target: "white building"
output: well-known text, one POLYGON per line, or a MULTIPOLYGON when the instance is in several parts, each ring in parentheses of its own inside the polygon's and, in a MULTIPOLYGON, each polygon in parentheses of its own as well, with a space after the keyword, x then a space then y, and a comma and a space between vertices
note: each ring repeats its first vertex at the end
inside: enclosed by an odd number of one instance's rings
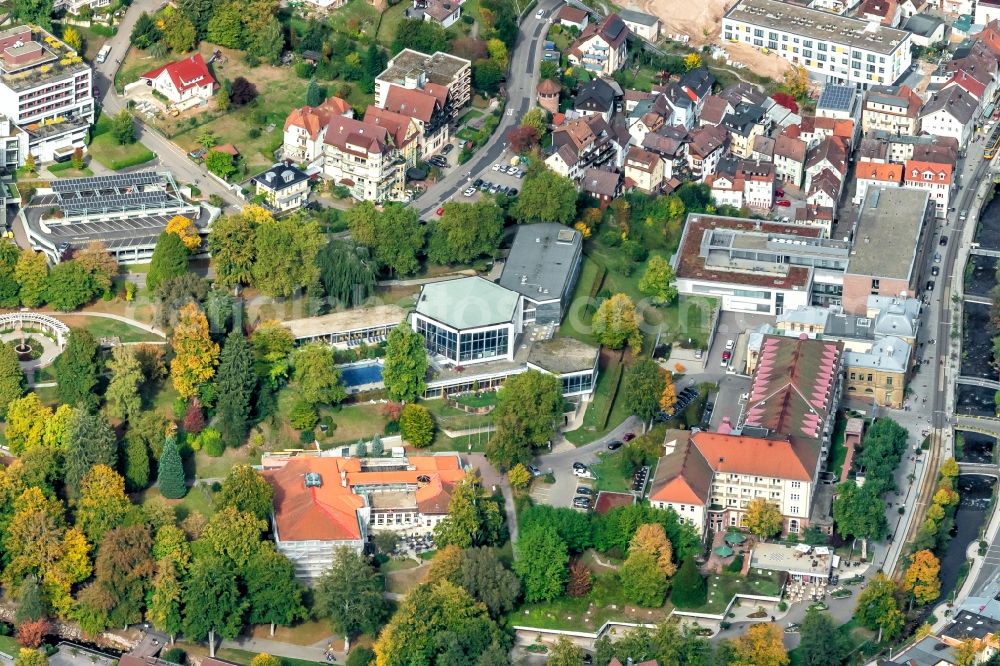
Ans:
POLYGON ((853 84, 865 89, 873 85, 892 84, 906 72, 911 64, 910 35, 904 31, 882 26, 877 23, 851 18, 776 0, 740 0, 723 16, 722 35, 726 41, 740 42, 773 52, 792 63, 803 67, 817 80, 853 84))
POLYGON ((206 104, 213 95, 218 86, 199 52, 195 54, 182 60, 172 62, 141 75, 137 83, 146 85, 167 98, 173 105, 188 108, 192 106, 206 104))
POLYGON ((658 17, 639 11, 625 9, 621 9, 617 12, 628 29, 636 36, 651 43, 655 43, 659 41, 662 27, 661 21, 658 17))
POLYGON ((599 23, 589 25, 573 43, 568 50, 568 59, 573 66, 581 66, 589 72, 611 76, 625 64, 627 52, 627 37, 630 31, 618 14, 611 13, 599 23))
POLYGON ((404 194, 405 172, 405 159, 393 144, 391 136, 384 127, 350 118, 338 116, 331 119, 324 134, 322 156, 322 173, 325 178, 349 189, 353 197, 359 200, 381 201, 402 199, 404 194))
POLYGON ((955 138, 963 148, 967 145, 971 137, 979 105, 975 98, 959 86, 951 86, 941 91, 933 93, 920 112, 920 129, 926 134, 955 138))
POLYGON ((337 97, 330 97, 317 107, 305 106, 292 110, 286 119, 284 127, 283 150, 285 158, 307 163, 311 162, 321 156, 325 133, 331 118, 338 116, 353 118, 354 114, 353 110, 347 102, 337 97))
POLYGON ((421 90, 429 93, 443 102, 446 112, 455 120, 455 113, 471 101, 471 61, 447 53, 439 52, 429 55, 410 49, 405 49, 389 60, 386 69, 375 79, 375 106, 387 108, 387 98, 392 88, 397 87, 413 90, 421 90))
POLYGON ((931 163, 914 160, 909 160, 904 164, 903 175, 903 186, 912 189, 926 190, 929 194, 935 208, 935 218, 946 218, 950 203, 953 184, 952 166, 948 164, 931 163))
POLYGON ((863 161, 859 160, 856 165, 855 175, 856 181, 856 192, 851 202, 858 206, 863 202, 869 187, 898 187, 902 184, 903 170, 903 165, 892 163, 863 161))

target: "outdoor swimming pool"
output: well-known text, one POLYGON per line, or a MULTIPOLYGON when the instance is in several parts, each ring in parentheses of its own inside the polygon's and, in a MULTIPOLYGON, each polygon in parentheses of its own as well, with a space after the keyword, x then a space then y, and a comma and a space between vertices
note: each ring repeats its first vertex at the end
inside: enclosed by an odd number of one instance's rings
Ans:
POLYGON ((382 368, 382 363, 372 360, 341 366, 340 365, 342 383, 348 389, 366 387, 373 385, 379 385, 383 383, 382 368))

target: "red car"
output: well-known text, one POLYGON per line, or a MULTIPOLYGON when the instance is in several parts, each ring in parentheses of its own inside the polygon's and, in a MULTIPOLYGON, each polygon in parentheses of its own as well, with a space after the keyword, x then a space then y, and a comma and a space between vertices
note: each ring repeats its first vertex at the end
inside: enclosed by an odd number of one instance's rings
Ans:
POLYGON ((436 209, 435 213, 437 216, 441 216, 443 213, 443 207, 440 207, 436 209))
POLYGON ((776 189, 774 194, 778 197, 784 197, 785 193, 784 190, 780 189, 776 189))
POLYGON ((776 205, 782 207, 790 207, 792 203, 788 200, 782 199, 780 199, 776 201, 776 205))
POLYGON ((634 439, 635 438, 635 434, 631 432, 626 432, 628 433, 623 434, 622 439, 624 442, 628 442, 634 439))
POLYGON ((723 351, 722 356, 722 360, 724 361, 728 361, 731 357, 732 355, 730 351, 723 351))

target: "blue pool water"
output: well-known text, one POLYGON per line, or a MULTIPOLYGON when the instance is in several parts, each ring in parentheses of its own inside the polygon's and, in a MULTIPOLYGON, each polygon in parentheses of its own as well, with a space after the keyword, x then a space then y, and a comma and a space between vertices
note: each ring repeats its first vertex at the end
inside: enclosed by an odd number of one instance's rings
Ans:
POLYGON ((373 361, 369 363, 363 363, 345 367, 341 367, 342 384, 348 388, 380 383, 383 381, 382 370, 382 365, 373 361))

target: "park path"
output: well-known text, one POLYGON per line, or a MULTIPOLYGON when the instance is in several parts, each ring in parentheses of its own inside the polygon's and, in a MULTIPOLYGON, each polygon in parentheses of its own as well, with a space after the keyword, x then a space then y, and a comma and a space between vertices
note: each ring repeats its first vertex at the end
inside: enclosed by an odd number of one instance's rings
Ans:
POLYGON ((82 311, 63 313, 55 313, 51 314, 57 318, 79 316, 91 316, 110 319, 131 325, 144 331, 161 337, 166 338, 165 332, 156 327, 125 316, 116 314, 99 311, 89 311, 82 311))

